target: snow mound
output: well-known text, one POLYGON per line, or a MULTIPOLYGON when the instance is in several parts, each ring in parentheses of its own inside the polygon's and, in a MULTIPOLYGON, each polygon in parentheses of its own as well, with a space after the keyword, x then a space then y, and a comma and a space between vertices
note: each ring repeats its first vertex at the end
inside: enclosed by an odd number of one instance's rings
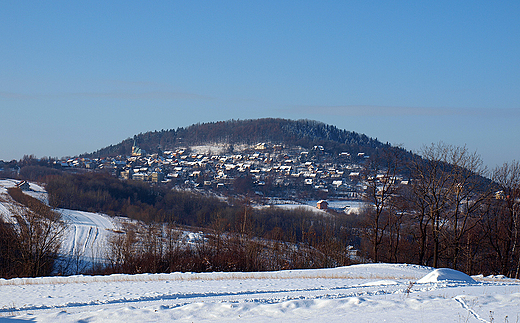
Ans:
POLYGON ((474 279, 468 275, 462 272, 453 269, 445 268, 441 268, 433 271, 428 274, 416 282, 419 283, 431 283, 443 281, 457 282, 476 283, 474 279))

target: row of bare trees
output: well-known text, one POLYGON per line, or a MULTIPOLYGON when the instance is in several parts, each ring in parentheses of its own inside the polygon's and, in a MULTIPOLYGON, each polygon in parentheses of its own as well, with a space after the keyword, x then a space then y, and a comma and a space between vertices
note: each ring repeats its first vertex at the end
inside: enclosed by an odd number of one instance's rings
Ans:
POLYGON ((0 219, 0 277, 10 278, 15 277, 33 277, 49 275, 53 272, 54 263, 58 256, 64 232, 66 228, 59 214, 40 201, 25 194, 19 188, 8 188, 9 196, 17 203, 11 203, 10 212, 12 221, 7 222, 0 219))
POLYGON ((176 225, 155 223, 146 226, 126 225, 123 231, 115 235, 110 239, 107 251, 108 264, 96 271, 102 273, 127 273, 131 274, 140 273, 178 272, 239 271, 259 271, 304 268, 316 268, 327 267, 327 262, 331 259, 323 252, 304 244, 283 242, 279 240, 259 239, 247 234, 223 232, 217 223, 214 228, 196 233, 183 230, 176 225))
POLYGON ((367 185, 365 196, 368 205, 364 211, 364 248, 372 261, 406 262, 439 267, 448 267, 469 272, 486 272, 518 277, 520 263, 519 240, 520 166, 518 162, 507 163, 491 172, 490 176, 479 155, 465 148, 439 143, 424 147, 416 158, 403 163, 398 150, 391 150, 371 160, 366 173, 367 185), (404 184, 400 175, 404 173, 409 174, 410 181, 404 184))

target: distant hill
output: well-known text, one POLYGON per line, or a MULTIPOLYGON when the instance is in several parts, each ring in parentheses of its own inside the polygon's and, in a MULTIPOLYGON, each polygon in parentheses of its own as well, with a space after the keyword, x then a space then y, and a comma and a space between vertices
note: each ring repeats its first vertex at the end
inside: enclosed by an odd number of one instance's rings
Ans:
POLYGON ((329 152, 339 152, 346 151, 352 153, 364 152, 370 154, 379 148, 390 147, 390 144, 384 144, 377 140, 355 132, 339 129, 334 126, 311 120, 293 120, 273 118, 263 118, 265 119, 241 120, 234 120, 195 124, 184 128, 148 132, 139 134, 125 140, 118 144, 108 146, 90 154, 84 154, 83 157, 95 158, 122 155, 130 155, 135 141, 139 147, 149 153, 158 153, 175 148, 209 144, 227 144, 231 145, 244 144, 254 144, 262 142, 292 146, 299 146, 310 149, 314 146, 321 145, 329 152))

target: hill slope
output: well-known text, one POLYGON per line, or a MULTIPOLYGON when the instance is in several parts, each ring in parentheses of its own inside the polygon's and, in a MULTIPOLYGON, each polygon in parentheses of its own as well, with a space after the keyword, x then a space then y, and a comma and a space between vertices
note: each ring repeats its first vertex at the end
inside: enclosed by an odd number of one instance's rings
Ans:
POLYGON ((311 120, 293 120, 267 118, 251 120, 234 120, 197 124, 182 128, 143 133, 127 139, 118 144, 109 146, 90 154, 85 154, 84 157, 104 157, 120 155, 130 155, 134 141, 143 149, 150 153, 157 153, 175 148, 213 143, 233 145, 238 144, 253 144, 261 142, 282 143, 288 145, 293 145, 311 148, 315 145, 322 145, 329 151, 333 152, 348 151, 352 153, 363 152, 370 153, 375 149, 389 146, 365 135, 350 131, 338 129, 334 126, 311 120))

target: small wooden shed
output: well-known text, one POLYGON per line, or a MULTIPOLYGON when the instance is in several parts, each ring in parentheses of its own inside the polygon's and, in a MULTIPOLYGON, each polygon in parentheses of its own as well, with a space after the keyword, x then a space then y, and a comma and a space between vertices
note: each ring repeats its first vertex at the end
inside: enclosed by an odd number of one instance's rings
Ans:
POLYGON ((328 202, 324 200, 321 200, 317 202, 317 207, 318 209, 322 209, 324 210, 328 209, 328 202))

